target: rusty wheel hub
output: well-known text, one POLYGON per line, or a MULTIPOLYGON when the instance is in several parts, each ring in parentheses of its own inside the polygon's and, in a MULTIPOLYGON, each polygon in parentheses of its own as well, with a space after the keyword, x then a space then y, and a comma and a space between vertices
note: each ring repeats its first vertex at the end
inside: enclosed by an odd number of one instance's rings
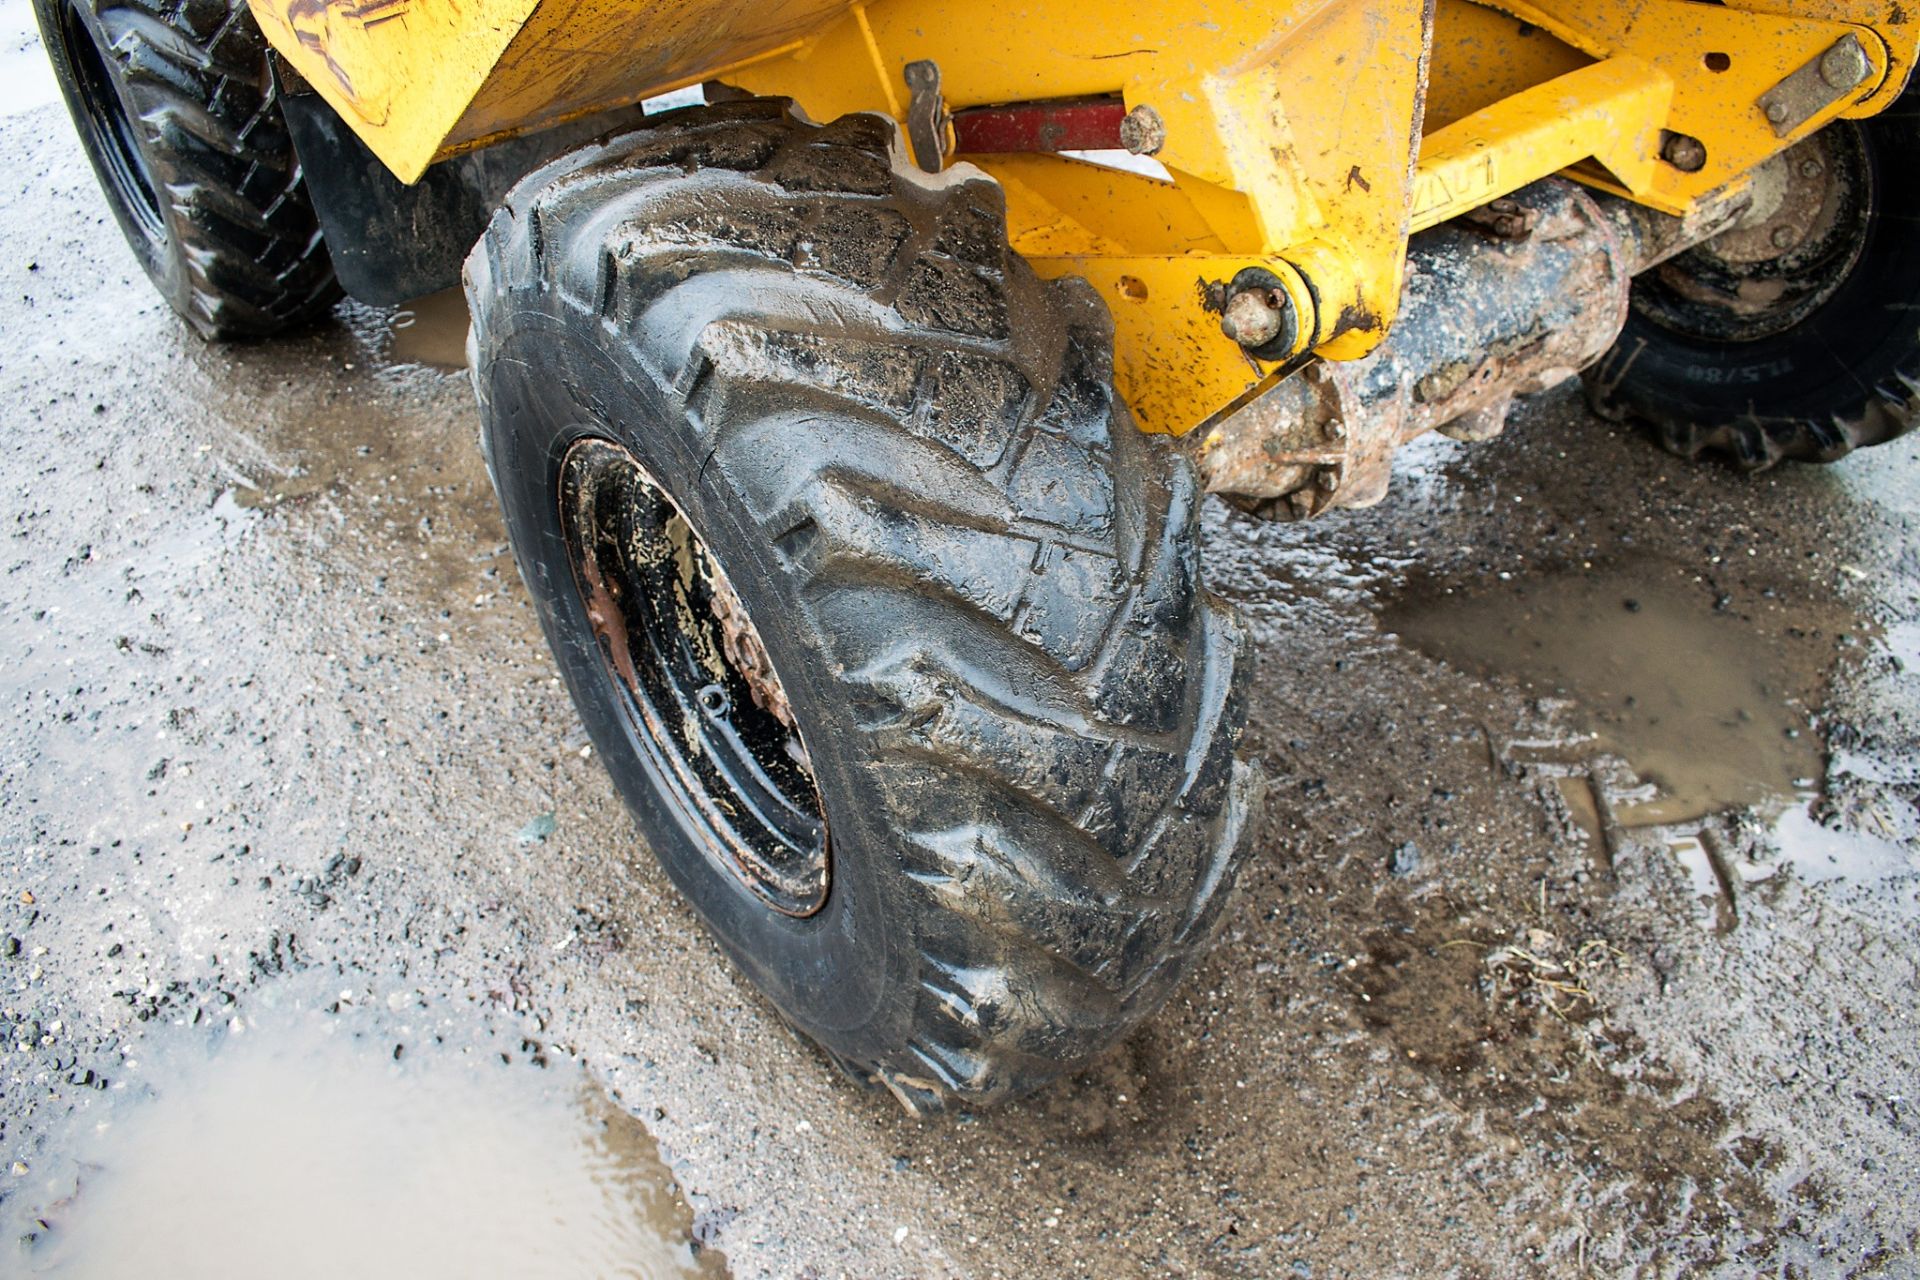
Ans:
POLYGON ((824 808, 790 700, 739 595, 686 515, 631 452, 607 440, 588 438, 573 444, 563 461, 558 495, 561 523, 582 605, 599 646, 612 694, 632 741, 665 798, 715 861, 776 912, 801 918, 819 911, 827 897, 830 869, 824 808))
POLYGON ((1770 160, 1753 174, 1749 209, 1726 231, 1665 263, 1636 284, 1634 308, 1664 327, 1686 335, 1720 341, 1754 341, 1791 330, 1833 296, 1855 266, 1864 245, 1872 201, 1871 180, 1857 130, 1844 123, 1828 128, 1770 160))

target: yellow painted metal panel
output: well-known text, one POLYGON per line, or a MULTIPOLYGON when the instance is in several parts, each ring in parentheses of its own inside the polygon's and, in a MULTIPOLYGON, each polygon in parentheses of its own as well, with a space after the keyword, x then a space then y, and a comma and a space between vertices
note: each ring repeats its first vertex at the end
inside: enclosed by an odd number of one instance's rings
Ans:
POLYGON ((1671 76, 1675 85, 1670 127, 1704 140, 1708 162, 1694 174, 1663 165, 1650 189, 1596 181, 1668 212, 1683 213, 1703 196, 1741 177, 1787 145, 1868 99, 1880 97, 1890 77, 1892 59, 1887 42, 1869 28, 1835 21, 1678 0, 1604 0, 1583 4, 1573 0, 1487 0, 1496 7, 1542 27, 1564 41, 1598 58, 1628 53, 1654 63, 1671 76), (1851 32, 1863 42, 1873 69, 1863 89, 1813 116, 1788 139, 1779 138, 1757 104, 1764 93, 1851 32))
POLYGON ((1670 112, 1674 83, 1663 70, 1641 59, 1623 56, 1600 61, 1514 95, 1426 136, 1416 172, 1412 224, 1416 230, 1435 225, 1590 157, 1598 161, 1629 190, 1648 190, 1655 181, 1660 131, 1670 112))
MULTIPOLYGON (((1227 250, 1298 283, 1304 344, 1341 356, 1362 355, 1384 335, 1399 300, 1410 173, 1425 62, 1426 0, 1245 0, 1146 11, 1101 0, 1034 0, 1019 6, 980 6, 969 0, 881 0, 798 51, 743 69, 731 80, 753 93, 792 92, 816 118, 877 106, 877 86, 902 83, 909 62, 936 60, 949 108, 1049 97, 1114 93, 1161 116, 1167 140, 1158 155, 1183 189, 1224 193, 1188 202, 1219 219, 1213 228, 1227 250)), ((1116 211, 1103 234, 1113 243, 1150 241, 1159 203, 1150 199, 1116 211), (1115 225, 1135 216, 1143 227, 1115 233, 1115 225)), ((1243 367, 1246 361, 1229 342, 1220 366, 1243 367)))
POLYGON ((645 94, 790 47, 849 11, 850 0, 249 0, 265 36, 399 177, 411 182, 435 159, 496 135, 539 127, 582 113, 636 100, 645 94))
POLYGON ((431 160, 511 40, 534 10, 537 0, 373 0, 361 4, 308 0, 256 0, 252 10, 266 37, 403 180, 413 181, 431 160))
POLYGON ((448 140, 449 146, 549 124, 567 117, 720 74, 732 66, 788 51, 853 8, 853 0, 543 0, 503 55, 448 140))
POLYGON ((1140 175, 1052 157, 1022 155, 975 158, 1005 189, 1013 244, 1043 277, 1085 277, 1107 304, 1115 322, 1115 382, 1144 430, 1176 433, 1191 428, 1196 400, 1223 404, 1263 378, 1267 370, 1221 334, 1218 316, 1204 298, 1209 285, 1228 280, 1246 267, 1271 267, 1266 258, 1230 252, 1209 220, 1180 187, 1140 175))
POLYGON ((1470 0, 1437 0, 1424 127, 1429 134, 1518 93, 1589 65, 1596 60, 1540 27, 1470 0))

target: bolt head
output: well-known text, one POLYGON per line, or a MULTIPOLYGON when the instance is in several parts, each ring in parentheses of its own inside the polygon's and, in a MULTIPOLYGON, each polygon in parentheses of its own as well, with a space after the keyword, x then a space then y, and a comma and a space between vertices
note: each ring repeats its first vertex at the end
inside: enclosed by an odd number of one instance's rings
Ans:
POLYGON ((1683 172, 1691 173, 1700 171, 1706 164, 1707 152, 1703 143, 1697 138, 1687 135, 1675 133, 1668 136, 1662 148, 1662 156, 1667 162, 1683 172))
POLYGON ((1838 90, 1851 89, 1863 83, 1871 73, 1871 66, 1864 50, 1857 40, 1849 35, 1835 44, 1823 55, 1820 65, 1820 76, 1832 88, 1838 90))
POLYGON ((1772 243, 1775 248, 1784 250, 1791 247, 1795 242, 1797 237, 1791 228, 1784 226, 1779 226, 1773 231, 1770 238, 1772 243))
POLYGON ((1814 179, 1820 177, 1824 171, 1823 167, 1819 161, 1814 159, 1807 159, 1802 162, 1799 167, 1800 176, 1807 179, 1814 179))
POLYGON ((1284 303, 1272 289, 1249 289, 1235 295, 1227 304, 1222 319, 1222 332, 1244 347, 1255 348, 1264 346, 1278 337, 1284 326, 1285 314, 1284 303))
POLYGON ((1765 108, 1765 115, 1769 122, 1777 125, 1784 122, 1787 118, 1789 113, 1785 104, 1778 101, 1768 102, 1765 108))
POLYGON ((1150 106, 1141 105, 1130 110, 1120 124, 1120 140, 1123 147, 1132 154, 1150 156, 1158 153, 1165 144, 1167 135, 1164 123, 1156 111, 1150 106))

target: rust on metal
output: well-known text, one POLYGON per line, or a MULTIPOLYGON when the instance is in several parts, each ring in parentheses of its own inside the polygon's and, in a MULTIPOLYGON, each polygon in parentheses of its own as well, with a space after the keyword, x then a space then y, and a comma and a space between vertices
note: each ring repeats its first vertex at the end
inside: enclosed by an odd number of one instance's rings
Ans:
MULTIPOLYGON (((634 666, 626 612, 617 596, 618 588, 608 581, 599 556, 586 555, 576 557, 576 576, 589 624, 620 680, 632 694, 639 696, 643 692, 640 678, 634 666)), ((597 511, 599 492, 594 487, 579 483, 573 471, 568 470, 561 486, 560 502, 572 515, 576 528, 589 529, 598 527, 602 513, 597 511)))
POLYGON ((1449 224, 1414 239, 1397 327, 1387 341, 1366 359, 1347 363, 1318 362, 1186 438, 1210 490, 1262 515, 1291 520, 1317 515, 1335 507, 1365 507, 1384 498, 1396 449, 1425 432, 1439 430, 1463 439, 1484 440, 1500 433, 1513 397, 1546 389, 1572 377, 1606 351, 1625 322, 1630 281, 1639 262, 1639 246, 1594 195, 1569 182, 1550 178, 1498 202, 1472 225, 1449 224))
POLYGON ((1857 37, 1850 31, 1822 53, 1793 72, 1760 97, 1757 106, 1778 137, 1787 137, 1822 111, 1847 97, 1866 83, 1873 76, 1873 63, 1857 37))
POLYGON ((798 733, 792 707, 759 635, 732 585, 718 565, 702 548, 698 561, 709 588, 711 610, 721 628, 723 652, 729 664, 745 680, 755 704, 772 715, 791 732, 798 733))

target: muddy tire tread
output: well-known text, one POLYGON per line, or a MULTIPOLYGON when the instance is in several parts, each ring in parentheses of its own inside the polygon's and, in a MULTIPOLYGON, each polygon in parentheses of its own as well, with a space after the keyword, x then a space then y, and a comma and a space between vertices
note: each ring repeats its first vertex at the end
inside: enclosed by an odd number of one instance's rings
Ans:
POLYGON ((1767 415, 1750 410, 1725 422, 1702 422, 1694 412, 1676 412, 1671 399, 1644 393, 1620 375, 1620 365, 1631 351, 1612 351, 1591 373, 1587 382, 1589 404, 1602 416, 1617 423, 1632 420, 1642 423, 1665 451, 1690 461, 1716 456, 1741 471, 1760 472, 1787 461, 1830 465, 1858 450, 1894 441, 1920 425, 1920 352, 1910 369, 1899 370, 1891 380, 1866 388, 1865 398, 1855 409, 1825 418, 1767 415))
POLYGON ((1111 321, 1082 283, 1042 283, 1007 246, 1000 190, 985 178, 913 178, 889 122, 862 116, 814 127, 777 102, 712 107, 686 122, 627 135, 544 168, 517 187, 468 266, 477 335, 489 331, 490 309, 549 293, 625 335, 631 358, 672 389, 703 449, 744 486, 764 536, 783 550, 816 631, 857 707, 915 900, 921 975, 912 1038, 844 1068, 884 1086, 915 1110, 1018 1094, 1095 1058, 1159 1005, 1209 940, 1238 868, 1254 776, 1232 758, 1244 714, 1234 677, 1248 650, 1243 626, 1196 583, 1194 481, 1183 458, 1137 431, 1111 390, 1111 321), (1108 597, 1094 625, 1053 617, 1041 557, 1108 597), (805 451, 754 450, 757 436, 782 429, 800 403, 831 417, 805 451))
POLYGON ((262 338, 324 317, 341 294, 279 105, 266 42, 242 0, 84 0, 111 39, 109 56, 118 61, 138 123, 148 134, 147 154, 179 274, 174 306, 195 330, 211 339, 262 338))

